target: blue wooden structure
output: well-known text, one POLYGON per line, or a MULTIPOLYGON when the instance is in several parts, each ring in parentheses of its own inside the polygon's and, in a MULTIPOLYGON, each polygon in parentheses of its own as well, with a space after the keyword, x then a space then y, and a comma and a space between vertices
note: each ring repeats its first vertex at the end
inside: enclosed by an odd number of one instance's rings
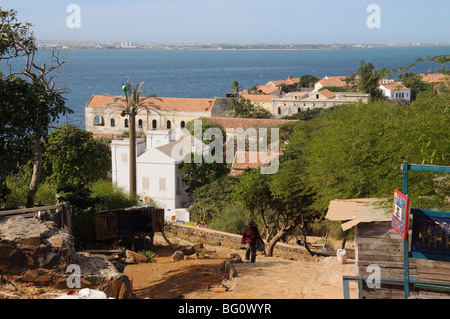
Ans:
MULTIPOLYGON (((408 234, 406 234, 406 238, 404 240, 404 293, 405 299, 410 297, 410 293, 409 289, 411 279, 409 275, 409 257, 416 258, 425 259, 446 261, 450 261, 450 256, 443 256, 432 254, 426 254, 413 252, 409 253, 408 234)), ((450 173, 450 167, 448 166, 419 165, 415 164, 409 164, 405 161, 402 166, 403 174, 403 194, 408 196, 408 171, 420 171, 437 172, 450 173)), ((411 208, 411 214, 417 216, 442 217, 446 218, 450 218, 450 212, 446 212, 427 210, 419 209, 415 208, 411 208)))

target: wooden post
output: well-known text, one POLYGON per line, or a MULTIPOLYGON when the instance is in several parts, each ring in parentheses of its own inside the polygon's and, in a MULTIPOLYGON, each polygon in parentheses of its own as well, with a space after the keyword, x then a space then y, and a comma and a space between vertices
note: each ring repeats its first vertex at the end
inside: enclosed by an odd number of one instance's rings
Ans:
MULTIPOLYGON (((405 299, 408 299, 410 295, 409 288, 409 256, 408 233, 408 229, 405 229, 405 237, 403 242, 404 258, 404 295, 405 299)), ((408 171, 409 167, 407 162, 403 162, 403 189, 402 191, 405 196, 408 196, 408 171)))

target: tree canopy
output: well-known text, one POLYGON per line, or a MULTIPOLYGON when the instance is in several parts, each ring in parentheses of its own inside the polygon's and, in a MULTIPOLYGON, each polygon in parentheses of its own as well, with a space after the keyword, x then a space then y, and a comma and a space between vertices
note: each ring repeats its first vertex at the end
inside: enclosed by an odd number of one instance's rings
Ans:
POLYGON ((269 111, 258 105, 254 105, 250 100, 241 97, 238 99, 231 99, 231 103, 227 108, 228 111, 230 111, 232 117, 251 118, 270 118, 271 114, 269 111))
POLYGON ((45 144, 46 149, 43 155, 44 162, 43 167, 46 179, 58 188, 68 184, 77 185, 89 185, 98 180, 105 178, 107 173, 111 167, 111 158, 108 144, 102 140, 93 138, 92 133, 81 129, 73 125, 66 125, 58 127, 50 132, 45 144))

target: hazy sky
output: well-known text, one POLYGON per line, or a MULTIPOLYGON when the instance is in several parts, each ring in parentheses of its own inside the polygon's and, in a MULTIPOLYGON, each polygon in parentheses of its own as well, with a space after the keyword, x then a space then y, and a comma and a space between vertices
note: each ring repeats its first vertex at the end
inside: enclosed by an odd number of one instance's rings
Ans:
POLYGON ((172 43, 176 42, 243 43, 296 43, 369 43, 450 41, 450 0, 285 0, 281 1, 267 0, 82 0, 2 0, 0 5, 3 10, 13 8, 18 11, 19 20, 32 22, 36 37, 40 40, 82 40, 160 42, 172 43), (81 10, 80 19, 80 28, 68 28, 66 21, 71 14, 66 8, 71 4, 77 4, 81 10), (373 12, 367 12, 367 7, 371 4, 377 4, 380 9, 380 28, 368 28, 366 21, 373 12))

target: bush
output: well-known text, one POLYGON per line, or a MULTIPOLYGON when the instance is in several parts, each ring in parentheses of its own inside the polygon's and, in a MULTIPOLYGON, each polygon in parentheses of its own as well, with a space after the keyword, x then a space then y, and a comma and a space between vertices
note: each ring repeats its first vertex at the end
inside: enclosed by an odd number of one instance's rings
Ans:
POLYGON ((248 210, 240 204, 236 203, 225 207, 224 208, 221 213, 216 215, 211 222, 210 227, 213 229, 230 233, 242 234, 247 226, 248 218, 248 210))
POLYGON ((100 180, 96 182, 90 187, 92 192, 91 197, 97 197, 100 199, 100 203, 95 206, 95 210, 99 211, 117 209, 121 208, 125 208, 135 206, 142 204, 142 200, 138 197, 132 196, 126 192, 121 188, 108 181, 100 180))

